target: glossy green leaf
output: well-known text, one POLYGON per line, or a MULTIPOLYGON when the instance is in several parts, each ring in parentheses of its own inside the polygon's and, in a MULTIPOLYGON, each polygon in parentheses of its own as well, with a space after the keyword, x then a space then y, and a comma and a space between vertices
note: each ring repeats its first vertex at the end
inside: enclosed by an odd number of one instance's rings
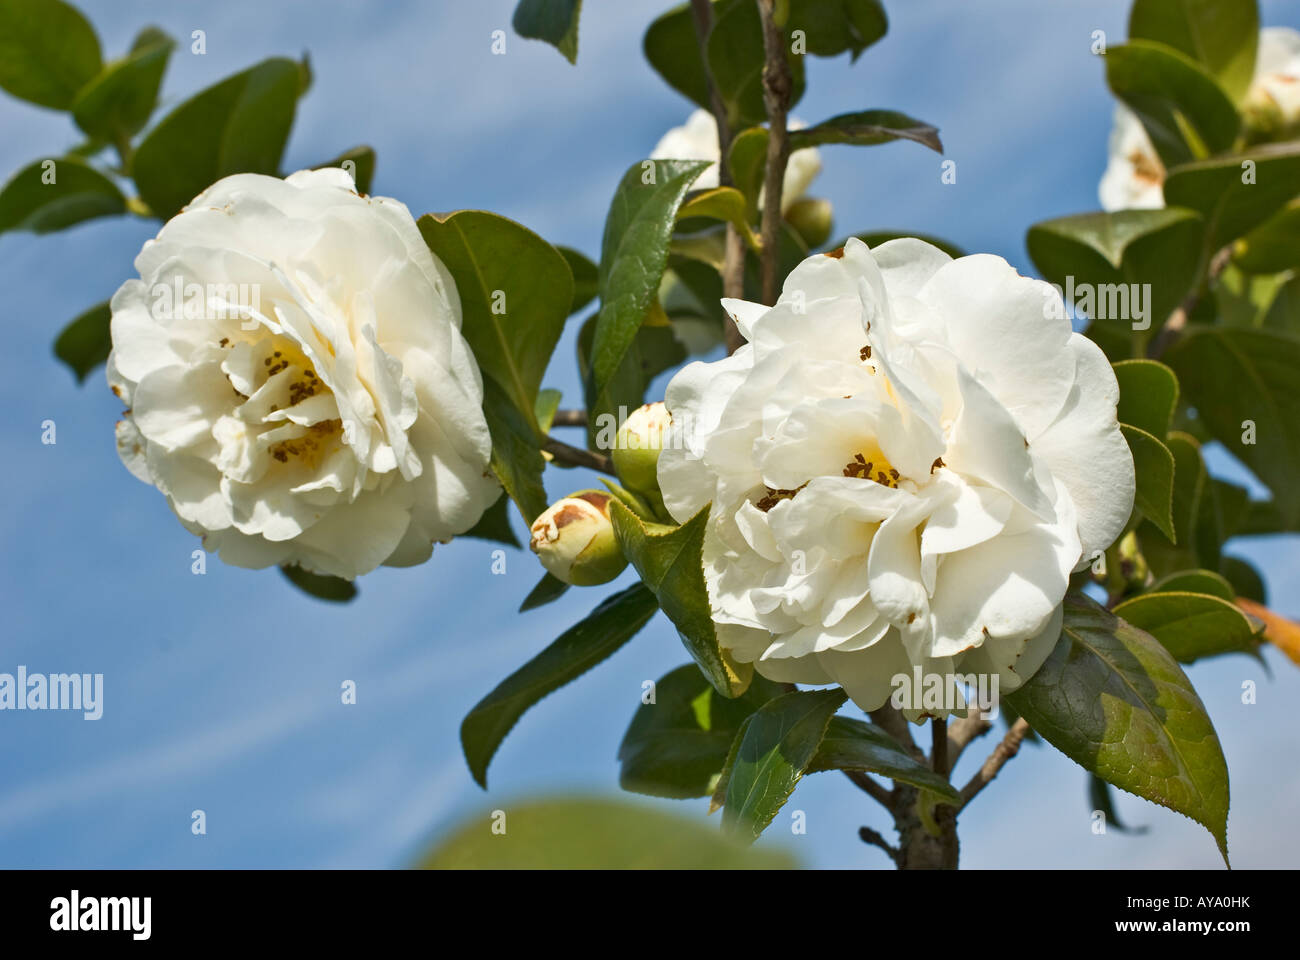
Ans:
POLYGON ((519 540, 511 526, 509 518, 509 497, 503 493, 482 515, 477 523, 467 531, 459 536, 467 537, 505 544, 517 548, 522 548, 519 540))
POLYGON ((101 71, 102 63, 99 42, 92 26, 76 8, 59 0, 0 0, 0 88, 19 98, 41 106, 61 110, 70 109, 79 91, 101 71))
POLYGON ((621 647, 646 624, 658 608, 653 594, 640 583, 607 598, 584 619, 566 631, 548 647, 505 680, 470 710, 461 725, 461 742, 468 765, 476 781, 486 789, 487 768, 499 745, 525 711, 543 698, 606 659, 621 647))
POLYGON ((1265 222, 1296 196, 1300 182, 1300 143, 1295 142, 1257 147, 1235 156, 1213 158, 1185 164, 1169 170, 1163 187, 1167 205, 1187 207, 1202 213, 1207 227, 1206 248, 1211 253, 1265 222))
POLYGON ((368 195, 371 189, 377 158, 374 149, 364 144, 350 149, 329 161, 312 169, 342 168, 352 176, 356 191, 360 194, 368 195))
POLYGON ((556 600, 568 590, 570 585, 560 580, 547 572, 530 592, 519 608, 520 613, 541 607, 556 600))
POLYGON ((136 150, 132 170, 140 195, 156 216, 169 219, 216 180, 237 173, 278 174, 280 162, 294 118, 302 77, 300 63, 286 58, 272 58, 228 78, 185 101, 163 118, 145 137, 136 150))
POLYGON ((817 751, 805 772, 812 773, 830 770, 855 770, 873 773, 932 792, 955 805, 960 805, 960 795, 946 779, 912 758, 895 739, 878 726, 856 718, 834 717, 830 722, 817 751))
POLYGON ((1203 224, 1192 210, 1168 208, 1161 210, 1134 210, 1076 215, 1042 222, 1030 228, 1026 240, 1028 251, 1041 275, 1062 290, 1067 300, 1073 299, 1077 310, 1124 335, 1144 340, 1158 329, 1195 283, 1203 238, 1203 224), (1135 309, 1134 294, 1143 298, 1143 310, 1135 309))
POLYGON ((574 293, 569 315, 579 312, 597 296, 599 291, 598 267, 588 258, 572 248, 557 245, 555 249, 564 257, 570 269, 574 282, 574 293))
POLYGON ((1265 330, 1196 327, 1170 349, 1164 357, 1177 374, 1188 403, 1196 408, 1199 418, 1212 435, 1268 485, 1284 517, 1293 522, 1300 514, 1300 424, 1300 394, 1296 389, 1300 358, 1300 336, 1265 330))
POLYGON ((1172 370, 1158 361, 1143 359, 1124 360, 1112 366, 1120 388, 1120 396, 1117 413, 1119 421, 1142 429, 1158 438, 1163 438, 1169 431, 1178 398, 1178 381, 1172 370))
POLYGON ((1259 30, 1258 13, 1255 0, 1135 0, 1129 16, 1129 38, 1156 41, 1175 48, 1200 64, 1217 79, 1230 96, 1239 99, 1244 96, 1253 76, 1259 30))
POLYGON ((619 747, 620 785, 628 791, 678 799, 711 796, 739 727, 754 710, 783 692, 781 686, 757 676, 744 695, 733 700, 720 696, 694 663, 681 666, 660 678, 654 686, 654 702, 641 702, 619 747))
POLYGON ((620 545, 645 584, 656 596, 662 609, 675 626, 687 650, 717 691, 725 697, 732 698, 744 692, 752 677, 752 665, 733 663, 719 648, 702 569, 702 547, 709 511, 707 506, 681 526, 673 527, 644 522, 618 500, 611 502, 610 516, 620 545))
POLYGON ((144 127, 157 105, 159 88, 176 41, 157 28, 147 28, 137 38, 130 53, 122 59, 109 64, 79 91, 72 106, 72 112, 77 125, 89 135, 111 141, 127 140, 144 127))
POLYGON ((1166 167, 1230 149, 1240 128, 1240 118, 1230 97, 1208 72, 1189 57, 1175 49, 1153 41, 1131 40, 1128 44, 1108 48, 1105 58, 1107 81, 1113 93, 1138 116, 1166 167))
POLYGON ((746 200, 745 195, 733 187, 719 187, 701 191, 689 197, 678 210, 679 221, 695 218, 706 218, 730 223, 736 227, 751 248, 756 248, 759 244, 749 224, 746 200))
POLYGON ((333 576, 313 573, 295 565, 280 567, 281 572, 294 586, 313 597, 320 600, 339 603, 348 602, 356 597, 358 589, 353 582, 333 576))
POLYGON ((1157 640, 1080 594, 1069 594, 1066 598, 1062 639, 1037 673, 1007 699, 1041 736, 1081 766, 1115 786, 1180 813, 1206 826, 1227 861, 1228 771, 1219 740, 1202 702, 1174 658, 1157 640))
POLYGON ((752 716, 738 737, 740 742, 727 772, 722 831, 746 842, 753 842, 769 824, 789 797, 816 755, 832 717, 848 697, 841 688, 787 693, 766 703, 752 716))
POLYGON ((1163 442, 1144 430, 1121 422, 1121 430, 1131 450, 1134 462, 1136 479, 1135 506, 1173 542, 1176 536, 1172 513, 1175 463, 1172 454, 1163 442))
POLYGON ((105 301, 84 312, 65 327, 56 340, 54 346, 54 354, 73 371, 78 383, 82 383, 90 372, 105 362, 111 350, 110 320, 111 314, 109 302, 105 301))
POLYGON ((605 225, 599 274, 601 308, 596 320, 590 356, 593 394, 588 403, 590 428, 594 437, 600 414, 617 414, 619 405, 630 407, 640 404, 640 397, 625 393, 625 378, 617 377, 653 302, 666 265, 669 243, 679 208, 691 183, 708 166, 707 162, 662 160, 634 164, 625 174, 615 194, 605 225))
POLYGON ((1220 574, 1213 571, 1202 569, 1194 569, 1172 573, 1159 579, 1149 588, 1150 592, 1188 592, 1216 596, 1231 603, 1235 598, 1235 592, 1230 582, 1220 574))
POLYGON ((419 862, 426 869, 536 870, 793 869, 798 863, 788 853, 737 845, 696 819, 643 804, 596 797, 563 797, 512 802, 504 811, 504 822, 496 810, 486 811, 457 827, 419 862))
POLYGON ((18 171, 0 190, 0 233, 12 230, 28 230, 35 233, 53 232, 89 219, 122 214, 126 208, 125 198, 113 181, 80 158, 69 156, 39 160, 18 171))
POLYGON ((540 449, 541 439, 534 414, 521 412, 495 380, 485 378, 483 411, 492 437, 491 469, 529 526, 547 507, 548 501, 542 478, 546 463, 540 449))
POLYGON ((542 40, 555 46, 570 63, 576 64, 578 49, 578 34, 582 0, 520 0, 513 17, 513 26, 516 32, 523 37, 542 40))
POLYGON ((1202 658, 1232 652, 1253 652, 1257 642, 1255 638, 1256 630, 1245 613, 1231 601, 1218 596, 1191 592, 1161 590, 1157 592, 1148 592, 1121 602, 1114 609, 1115 615, 1155 637, 1180 662, 1189 663, 1202 658))
POLYGON ((896 111, 876 109, 838 115, 811 127, 790 131, 788 135, 791 150, 830 144, 844 144, 862 146, 878 145, 902 139, 917 142, 939 153, 944 152, 937 128, 896 111))

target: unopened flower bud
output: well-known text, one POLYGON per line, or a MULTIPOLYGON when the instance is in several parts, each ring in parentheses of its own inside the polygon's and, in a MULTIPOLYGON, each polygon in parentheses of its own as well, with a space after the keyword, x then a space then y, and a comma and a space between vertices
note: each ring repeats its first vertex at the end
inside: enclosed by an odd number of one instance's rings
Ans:
POLYGON ((615 578, 626 567, 627 562, 616 540, 609 514, 610 494, 604 491, 582 490, 557 501, 536 519, 531 528, 530 546, 548 572, 565 583, 581 586, 602 584, 615 578))
POLYGON ((665 431, 670 421, 670 416, 663 401, 644 405, 631 413, 625 420, 617 433, 615 447, 611 454, 614 466, 620 480, 628 489, 642 493, 658 493, 657 466, 665 431))
POLYGON ((785 218, 810 248, 815 248, 824 244, 829 240, 833 226, 832 206, 829 201, 819 198, 804 197, 791 204, 785 212, 785 218))

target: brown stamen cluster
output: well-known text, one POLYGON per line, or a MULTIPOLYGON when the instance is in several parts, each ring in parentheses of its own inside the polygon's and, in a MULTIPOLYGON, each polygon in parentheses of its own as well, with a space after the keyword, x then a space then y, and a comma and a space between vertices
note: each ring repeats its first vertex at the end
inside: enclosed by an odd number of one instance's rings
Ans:
POLYGON ((788 489, 765 487, 766 494, 755 503, 756 507, 763 512, 768 512, 778 503, 784 500, 792 499, 807 483, 793 489, 788 489))
POLYGON ((337 434, 341 434, 342 422, 338 419, 312 424, 304 436, 275 444, 269 451, 272 457, 279 462, 286 463, 290 457, 300 457, 310 465, 314 466, 326 451, 328 442, 337 434))
POLYGON ((847 464, 843 471, 843 476, 868 479, 891 488, 897 488, 900 475, 898 471, 891 467, 887 470, 875 470, 875 462, 867 461, 861 453, 855 455, 854 460, 847 464))

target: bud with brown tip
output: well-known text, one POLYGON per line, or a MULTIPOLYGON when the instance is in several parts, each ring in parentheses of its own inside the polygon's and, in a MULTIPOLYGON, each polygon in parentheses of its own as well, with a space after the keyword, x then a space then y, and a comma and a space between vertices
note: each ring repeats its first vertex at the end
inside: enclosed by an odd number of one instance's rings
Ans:
POLYGON ((531 528, 530 546, 548 572, 563 582, 579 586, 598 585, 614 579, 626 567, 627 562, 616 540, 609 514, 609 502, 612 498, 608 492, 588 489, 576 492, 555 502, 535 520, 531 528))

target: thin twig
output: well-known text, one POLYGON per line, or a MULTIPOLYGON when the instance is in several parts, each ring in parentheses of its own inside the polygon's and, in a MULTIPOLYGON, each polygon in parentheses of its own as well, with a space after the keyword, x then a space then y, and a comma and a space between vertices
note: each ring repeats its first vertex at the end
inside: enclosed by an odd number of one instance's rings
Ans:
POLYGON ((587 411, 580 409, 562 409, 557 410, 552 420, 552 427, 586 427, 588 423, 587 411))
POLYGON ((558 461, 576 466, 586 467, 611 476, 616 476, 611 459, 604 454, 576 447, 549 436, 541 447, 558 461))
POLYGON ((933 771, 946 779, 949 771, 947 723, 945 719, 933 718, 931 722, 932 746, 931 758, 933 771))
POLYGON ((848 779, 887 809, 891 808, 893 798, 892 793, 861 771, 845 769, 842 771, 848 779))
POLYGON ((948 728, 948 762, 950 771, 955 768, 960 757, 969 744, 992 729, 992 723, 978 709, 971 707, 967 716, 952 723, 948 728))
POLYGON ((763 30, 765 63, 762 73, 764 99, 769 129, 764 188, 764 207, 762 215, 762 301, 769 305, 776 303, 778 292, 777 268, 783 185, 789 154, 787 130, 787 114, 793 86, 789 65, 785 53, 785 36, 774 20, 775 0, 757 0, 763 30))
POLYGON ((961 791, 962 809, 986 786, 996 777, 1002 766, 1017 754, 1023 741, 1031 729, 1023 717, 1016 721, 982 766, 961 791))
MULTIPOLYGON (((732 141, 732 133, 725 104, 708 69, 707 41, 713 25, 712 6, 710 0, 690 0, 701 61, 705 68, 711 109, 717 128, 719 148, 718 175, 720 186, 730 186, 734 183, 729 164, 729 154, 732 141)), ((725 229, 724 263, 722 268, 723 296, 730 298, 744 298, 745 242, 734 225, 728 223, 725 229)), ((744 341, 733 320, 728 316, 724 316, 724 331, 728 354, 734 353, 744 341)))
POLYGON ((871 828, 864 826, 859 828, 859 837, 864 842, 882 849, 897 866, 900 862, 901 851, 889 844, 883 836, 871 828))

